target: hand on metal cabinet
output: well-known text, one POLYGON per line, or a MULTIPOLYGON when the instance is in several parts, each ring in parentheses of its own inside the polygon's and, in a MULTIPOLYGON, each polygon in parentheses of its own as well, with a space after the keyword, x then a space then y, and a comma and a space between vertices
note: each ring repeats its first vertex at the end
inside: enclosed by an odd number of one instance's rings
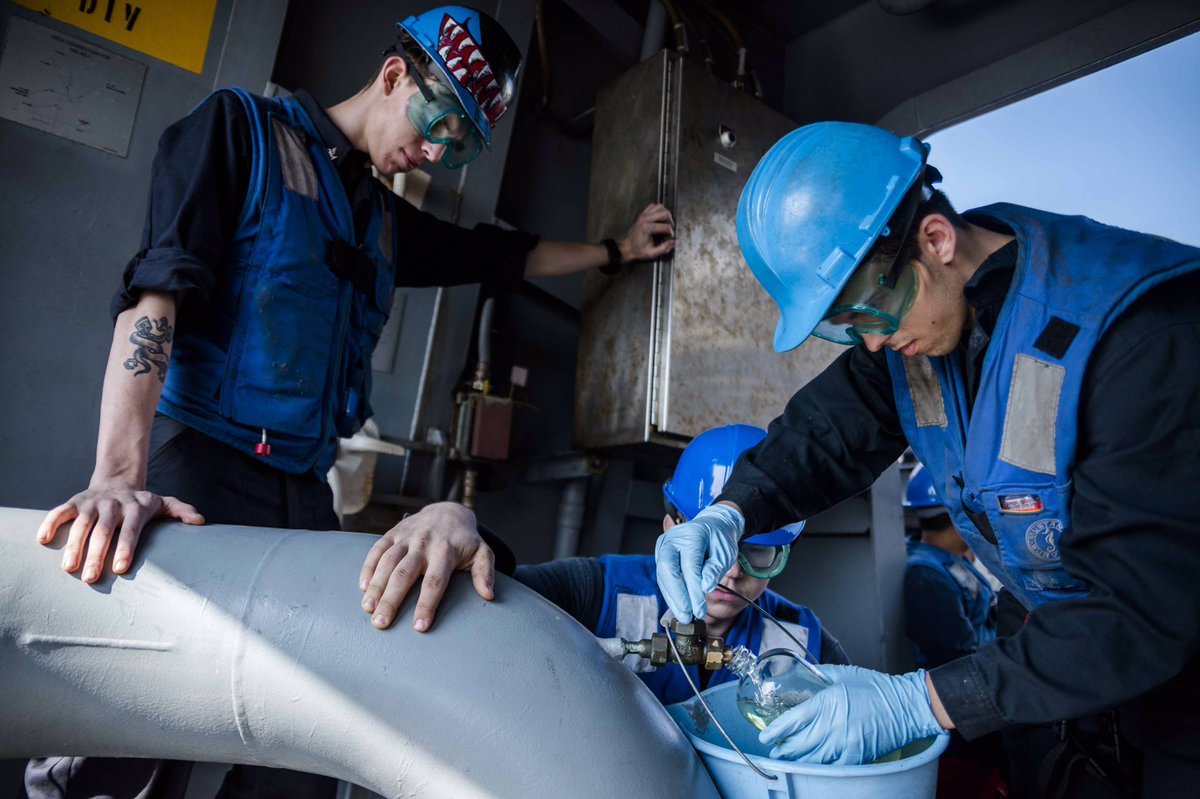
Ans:
POLYGON ((113 559, 113 574, 123 574, 128 571, 143 528, 149 521, 158 518, 174 519, 187 524, 202 525, 205 520, 195 507, 173 497, 157 495, 145 490, 100 485, 91 487, 51 510, 44 519, 38 530, 37 539, 40 544, 51 545, 60 526, 73 519, 62 555, 62 568, 68 572, 75 572, 83 562, 82 581, 89 584, 99 581, 110 545, 115 535, 117 544, 113 559), (85 544, 87 548, 86 561, 83 556, 85 544))
POLYGON ((471 510, 457 503, 443 502, 430 505, 402 521, 381 537, 371 548, 360 573, 359 586, 364 592, 362 608, 372 614, 372 625, 383 630, 392 625, 399 607, 420 578, 422 582, 413 619, 413 627, 419 632, 428 631, 452 573, 457 570, 469 571, 476 591, 485 600, 493 599, 494 569, 494 554, 478 533, 475 516, 471 510))
POLYGON ((625 238, 618 243, 622 258, 622 263, 653 260, 672 251, 675 245, 674 223, 671 211, 659 202, 647 206, 634 221, 625 238))

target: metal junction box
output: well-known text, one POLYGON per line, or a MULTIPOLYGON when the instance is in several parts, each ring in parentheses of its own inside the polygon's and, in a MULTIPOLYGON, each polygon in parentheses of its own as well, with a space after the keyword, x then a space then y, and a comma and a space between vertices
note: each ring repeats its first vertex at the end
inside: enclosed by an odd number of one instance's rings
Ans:
POLYGON ((651 443, 680 447, 704 429, 738 421, 763 426, 780 413, 794 391, 819 373, 843 348, 814 339, 782 356, 771 347, 779 311, 745 265, 737 243, 735 220, 738 200, 747 176, 768 148, 796 125, 759 101, 666 50, 631 69, 602 92, 596 105, 589 201, 588 236, 591 241, 624 236, 631 221, 649 203, 659 201, 673 210, 677 239, 673 256, 655 263, 634 265, 611 277, 592 271, 585 275, 577 381, 574 437, 577 448, 621 447, 651 443))

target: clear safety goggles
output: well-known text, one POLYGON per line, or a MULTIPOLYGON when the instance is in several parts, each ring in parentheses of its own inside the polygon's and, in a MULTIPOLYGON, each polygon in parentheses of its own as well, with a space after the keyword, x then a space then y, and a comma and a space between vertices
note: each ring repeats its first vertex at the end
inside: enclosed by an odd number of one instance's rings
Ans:
POLYGON ((454 90, 437 80, 428 86, 420 77, 409 61, 409 69, 420 91, 409 98, 406 108, 408 119, 415 129, 431 144, 446 146, 440 162, 447 168, 456 169, 475 159, 482 151, 484 147, 480 134, 468 117, 454 90))
MULTIPOLYGON (((896 332, 904 315, 911 307, 918 289, 918 277, 911 265, 898 258, 910 236, 917 208, 928 189, 924 172, 929 171, 930 180, 936 182, 942 178, 934 167, 924 166, 915 183, 901 203, 898 216, 902 221, 900 244, 895 254, 872 252, 854 272, 813 332, 815 336, 839 344, 851 345, 862 344, 864 335, 887 336, 896 332)), ((881 235, 881 239, 891 235, 886 227, 881 235)))
POLYGON ((918 283, 916 271, 907 264, 893 266, 891 258, 874 258, 867 261, 856 270, 825 316, 813 331, 813 335, 834 343, 852 345, 862 343, 864 335, 887 336, 896 332, 905 313, 909 310, 916 295, 918 283), (888 286, 888 274, 894 269, 900 270, 893 284, 888 286))
POLYGON ((790 545, 772 546, 764 546, 748 544, 739 545, 738 560, 743 572, 754 578, 763 579, 770 579, 779 575, 786 567, 790 551, 790 545))

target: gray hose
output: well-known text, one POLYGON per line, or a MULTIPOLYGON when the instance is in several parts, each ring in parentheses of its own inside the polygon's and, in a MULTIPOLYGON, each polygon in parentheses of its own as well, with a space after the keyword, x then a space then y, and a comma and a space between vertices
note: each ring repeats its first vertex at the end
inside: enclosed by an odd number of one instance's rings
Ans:
POLYGON ((484 302, 480 313, 477 354, 479 362, 490 365, 492 359, 491 336, 491 330, 495 307, 495 298, 489 297, 484 302))
POLYGON ((578 544, 584 520, 588 482, 587 478, 574 478, 565 482, 562 488, 557 519, 555 547, 553 558, 557 560, 572 557, 578 554, 578 544))

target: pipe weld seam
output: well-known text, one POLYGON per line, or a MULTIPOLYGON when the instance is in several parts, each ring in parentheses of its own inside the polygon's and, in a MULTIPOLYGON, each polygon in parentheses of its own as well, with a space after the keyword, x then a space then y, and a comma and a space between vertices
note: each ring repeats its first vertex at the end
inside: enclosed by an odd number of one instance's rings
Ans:
POLYGON ((239 622, 237 636, 231 655, 230 673, 232 710, 236 727, 240 738, 249 751, 258 752, 247 714, 243 682, 243 665, 247 648, 247 641, 251 633, 249 622, 252 604, 260 577, 266 566, 278 549, 300 533, 293 532, 277 540, 264 551, 256 565, 247 588, 242 610, 238 618, 239 622))
POLYGON ((158 641, 78 636, 64 636, 28 633, 20 635, 19 644, 25 647, 47 646, 62 647, 90 647, 167 652, 175 648, 175 641, 158 641))

